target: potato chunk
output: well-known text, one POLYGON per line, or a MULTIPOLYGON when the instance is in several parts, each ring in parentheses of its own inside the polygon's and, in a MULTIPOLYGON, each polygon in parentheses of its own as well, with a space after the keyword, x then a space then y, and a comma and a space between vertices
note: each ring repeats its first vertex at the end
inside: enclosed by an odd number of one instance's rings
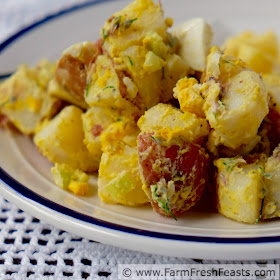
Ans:
POLYGON ((52 95, 83 108, 87 108, 88 106, 84 99, 84 95, 86 91, 87 83, 87 72, 91 64, 101 52, 99 45, 91 42, 83 42, 72 46, 63 52, 63 54, 59 61, 55 72, 55 76, 50 85, 50 91, 52 95))
POLYGON ((51 78, 53 77, 56 64, 45 61, 41 61, 36 68, 30 68, 25 65, 20 66, 15 74, 0 85, 0 107, 2 114, 6 115, 13 124, 24 134, 33 134, 44 119, 49 119, 55 114, 60 107, 61 103, 58 99, 50 96, 47 90, 48 84, 51 78))
POLYGON ((179 99, 181 109, 185 112, 192 112, 199 116, 205 115, 211 127, 208 148, 212 153, 216 154, 220 145, 237 152, 243 150, 250 150, 260 141, 260 137, 257 136, 258 130, 261 124, 268 112, 268 92, 260 76, 256 73, 250 70, 246 64, 240 60, 222 53, 217 47, 213 47, 207 58, 206 68, 202 76, 202 84, 198 84, 193 78, 180 80, 175 89, 175 97, 179 99), (247 145, 250 149, 245 148, 247 145))
POLYGON ((263 34, 259 35, 255 34, 251 32, 245 32, 240 34, 235 37, 228 39, 225 44, 225 53, 239 58, 248 63, 251 68, 258 73, 268 73, 272 71, 277 61, 279 48, 278 45, 278 41, 276 35, 272 32, 267 32, 263 34))
POLYGON ((79 169, 86 172, 96 171, 100 161, 90 154, 83 142, 84 138, 84 133, 82 123, 82 111, 78 108, 74 106, 68 106, 63 109, 56 117, 49 121, 35 134, 34 141, 41 153, 54 163, 64 163, 75 169, 79 169))
POLYGON ((256 135, 261 123, 268 112, 268 96, 267 91, 259 75, 254 72, 245 70, 239 73, 228 81, 228 87, 225 91, 217 84, 210 85, 204 106, 205 114, 210 124, 211 128, 213 128, 212 135, 218 143, 233 149, 236 149, 242 145, 250 143, 256 135))
POLYGON ((167 37, 166 30, 167 29, 160 4, 156 4, 151 0, 136 0, 131 3, 108 19, 101 31, 101 35, 103 39, 103 47, 109 55, 111 57, 118 57, 121 51, 125 50, 131 46, 141 45, 144 38, 149 32, 155 32, 164 39, 167 37))
POLYGON ((139 132, 135 124, 124 121, 120 121, 109 126, 107 130, 103 134, 101 138, 103 154, 102 155, 99 171, 98 186, 98 194, 102 201, 113 204, 120 204, 132 206, 135 206, 147 203, 148 199, 142 188, 142 184, 138 168, 138 157, 136 143, 136 138, 139 132))
POLYGON ((186 140, 186 141, 193 142, 208 135, 209 131, 209 127, 207 123, 206 119, 200 118, 193 114, 189 113, 183 113, 178 109, 166 104, 158 104, 150 109, 139 119, 138 124, 141 131, 147 133, 153 133, 156 138, 160 141, 164 141, 168 143, 172 143, 174 139, 180 137, 186 140))
POLYGON ((263 75, 263 79, 266 87, 268 91, 268 94, 270 98, 269 105, 269 112, 265 120, 262 125, 265 136, 270 141, 266 142, 269 147, 271 152, 268 154, 271 154, 273 150, 277 147, 280 142, 280 77, 279 73, 272 73, 263 75))
POLYGON ((123 71, 125 67, 121 61, 120 64, 115 64, 112 59, 105 55, 100 55, 97 59, 89 73, 89 82, 85 96, 87 103, 91 106, 96 106, 103 107, 114 106, 115 108, 125 110, 133 115, 139 115, 141 110, 143 111, 143 104, 138 94, 138 90, 133 81, 127 77, 123 71))
POLYGON ((151 107, 159 102, 161 93, 162 68, 165 63, 160 57, 156 56, 153 52, 149 52, 145 47, 141 46, 132 46, 127 49, 121 52, 120 56, 126 66, 127 70, 131 77, 137 88, 137 92, 140 98, 142 105, 141 112, 144 113, 145 109, 151 107), (152 54, 152 57, 149 57, 148 53, 152 54))
POLYGON ((138 150, 140 171, 144 189, 155 211, 166 216, 175 218, 189 209, 200 199, 208 182, 208 178, 209 156, 203 147, 197 143, 203 143, 204 138, 208 135, 209 128, 206 120, 188 112, 184 113, 170 105, 164 104, 158 104, 147 111, 138 121, 138 125, 141 130, 138 140, 138 150))
POLYGON ((142 105, 141 112, 144 113, 144 110, 150 108, 160 102, 168 102, 172 97, 173 92, 172 90, 178 79, 184 77, 187 73, 189 68, 183 59, 176 53, 179 40, 167 33, 167 29, 172 23, 171 19, 164 20, 163 13, 160 4, 155 4, 150 0, 135 0, 124 9, 116 13, 111 17, 107 21, 102 29, 101 34, 103 38, 103 50, 115 62, 118 60, 122 60, 126 67, 125 71, 135 84, 136 84, 142 105))
POLYGON ((176 138, 177 144, 168 145, 164 142, 153 136, 155 134, 141 133, 138 137, 138 148, 140 172, 143 184, 143 188, 148 196, 154 211, 166 216, 175 218, 184 213, 193 206, 202 196, 208 183, 209 161, 209 156, 203 147, 197 144, 193 144, 181 139, 176 138))
POLYGON ((245 160, 241 158, 221 158, 213 162, 218 169, 217 174, 217 207, 219 212, 223 215, 234 220, 241 222, 253 224, 257 222, 261 216, 262 200, 264 197, 265 191, 263 179, 263 163, 260 161, 256 161, 247 165, 245 160))
POLYGON ((280 145, 278 145, 278 146, 273 152, 273 156, 269 157, 265 165, 264 172, 265 170, 264 176, 265 184, 267 188, 264 201, 263 216, 264 219, 268 219, 276 217, 280 217, 280 155, 280 145))

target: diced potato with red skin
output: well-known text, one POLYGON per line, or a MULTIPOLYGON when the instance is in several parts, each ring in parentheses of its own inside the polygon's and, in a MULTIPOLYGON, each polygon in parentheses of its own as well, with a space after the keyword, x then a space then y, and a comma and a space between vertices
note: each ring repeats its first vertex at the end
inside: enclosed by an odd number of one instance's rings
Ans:
POLYGON ((101 47, 98 41, 96 43, 88 42, 83 42, 72 46, 63 52, 63 54, 58 63, 55 74, 55 77, 51 83, 50 89, 53 96, 56 96, 71 103, 83 108, 87 108, 88 106, 84 100, 84 95, 86 91, 87 85, 87 71, 90 66, 101 52, 101 47))
POLYGON ((144 185, 143 188, 149 198, 154 210, 163 215, 170 217, 177 217, 185 212, 194 205, 202 196, 208 182, 209 164, 210 158, 204 148, 199 145, 182 140, 177 145, 165 146, 154 138, 152 134, 146 133, 138 135, 138 149, 140 169, 141 178, 144 185))
POLYGON ((272 152, 274 149, 280 142, 280 75, 276 73, 271 73, 273 74, 267 74, 263 75, 263 80, 268 91, 268 94, 270 98, 269 103, 269 112, 262 126, 267 132, 266 135, 269 141, 270 151, 272 152))
POLYGON ((275 109, 271 108, 263 124, 263 128, 266 129, 266 135, 269 141, 269 148, 271 152, 272 152, 275 147, 280 143, 280 114, 275 109))
POLYGON ((7 117, 8 116, 6 116, 2 114, 1 113, 0 111, 0 128, 5 128, 9 121, 7 117))

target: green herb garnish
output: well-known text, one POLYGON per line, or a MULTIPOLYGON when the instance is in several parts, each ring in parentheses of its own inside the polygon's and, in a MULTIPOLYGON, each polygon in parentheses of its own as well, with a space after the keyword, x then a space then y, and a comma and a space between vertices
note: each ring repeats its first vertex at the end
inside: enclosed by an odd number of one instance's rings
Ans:
POLYGON ((222 61, 226 63, 231 64, 233 67, 235 64, 227 60, 221 58, 222 61))
POLYGON ((262 218, 263 212, 264 201, 265 197, 263 197, 262 200, 261 205, 260 214, 258 218, 257 220, 256 218, 256 223, 254 224, 257 224, 260 220, 262 218))
POLYGON ((166 202, 161 201, 163 200, 157 199, 158 202, 162 204, 162 207, 165 211, 165 216, 167 216, 167 213, 170 213, 174 220, 177 221, 177 219, 169 208, 168 203, 168 198, 166 202))
POLYGON ((91 84, 89 82, 86 87, 86 91, 85 95, 87 98, 91 84))
POLYGON ((235 163, 233 158, 229 158, 222 162, 226 167, 227 172, 228 172, 232 171, 235 163))
POLYGON ((266 179, 271 180, 273 176, 273 174, 269 173, 265 173, 263 167, 259 167, 260 171, 261 171, 261 175, 266 178, 266 179))
POLYGON ((168 203, 168 197, 166 200, 166 202, 165 202, 159 198, 160 197, 156 194, 157 190, 157 188, 156 185, 153 191, 153 195, 156 199, 158 203, 161 203, 162 207, 163 208, 165 212, 165 216, 167 216, 167 213, 171 213, 170 214, 176 222, 177 220, 177 219, 169 208, 168 203))
POLYGON ((117 122, 121 121, 121 118, 117 118, 116 120, 117 122))
POLYGON ((133 18, 135 19, 129 19, 125 21, 124 21, 123 25, 125 29, 127 29, 131 26, 134 21, 138 20, 138 18, 133 18))
POLYGON ((115 87, 113 86, 108 86, 106 87, 105 87, 101 90, 104 91, 106 89, 110 88, 115 89, 115 87))
POLYGON ((128 58, 131 66, 133 66, 134 65, 132 60, 130 56, 124 56, 128 58))
POLYGON ((103 39, 102 46, 103 46, 105 42, 108 37, 108 35, 109 34, 105 33, 104 27, 102 30, 102 35, 103 39))
POLYGON ((162 142, 163 141, 159 138, 153 137, 155 136, 150 136, 152 140, 153 139, 157 144, 161 144, 162 142))

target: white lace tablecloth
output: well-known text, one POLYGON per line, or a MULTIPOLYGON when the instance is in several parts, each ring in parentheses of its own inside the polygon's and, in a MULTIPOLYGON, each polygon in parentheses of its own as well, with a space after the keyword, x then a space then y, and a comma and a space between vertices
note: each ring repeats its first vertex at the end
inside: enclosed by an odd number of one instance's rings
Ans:
MULTIPOLYGON (((167 257, 136 252, 101 244, 94 241, 84 239, 56 228, 37 219, 19 209, 4 199, 0 196, 0 280, 13 279, 98 279, 117 279, 117 264, 180 264, 203 263, 229 263, 233 264, 240 263, 257 263, 255 261, 248 262, 218 261, 197 260, 167 257)), ((13 33, 35 21, 47 15, 70 6, 80 3, 89 2, 86 0, 0 0, 0 42, 7 38, 13 33)), ((279 263, 279 260, 264 261, 258 263, 268 263, 270 264, 279 263)))

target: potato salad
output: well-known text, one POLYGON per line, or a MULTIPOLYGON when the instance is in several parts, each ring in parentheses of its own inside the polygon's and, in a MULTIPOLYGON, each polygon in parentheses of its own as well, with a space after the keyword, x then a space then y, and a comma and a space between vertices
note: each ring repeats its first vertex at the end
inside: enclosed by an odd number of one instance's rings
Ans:
POLYGON ((149 203, 157 214, 177 220, 201 200, 206 199, 221 214, 236 221, 253 224, 265 219, 280 217, 280 61, 278 39, 271 30, 259 35, 249 30, 226 39, 222 46, 212 44, 213 32, 211 25, 201 18, 186 19, 184 23, 173 27, 173 19, 165 18, 162 5, 151 0, 135 0, 122 10, 110 16, 100 29, 100 37, 93 41, 80 42, 66 49, 58 60, 53 62, 42 60, 34 68, 22 64, 15 73, 0 85, 0 125, 4 128, 12 128, 31 137, 38 150, 53 164, 52 171, 54 183, 59 187, 78 196, 89 195, 92 186, 89 182, 90 175, 98 172, 98 195, 104 203, 124 205, 134 207, 149 203))

